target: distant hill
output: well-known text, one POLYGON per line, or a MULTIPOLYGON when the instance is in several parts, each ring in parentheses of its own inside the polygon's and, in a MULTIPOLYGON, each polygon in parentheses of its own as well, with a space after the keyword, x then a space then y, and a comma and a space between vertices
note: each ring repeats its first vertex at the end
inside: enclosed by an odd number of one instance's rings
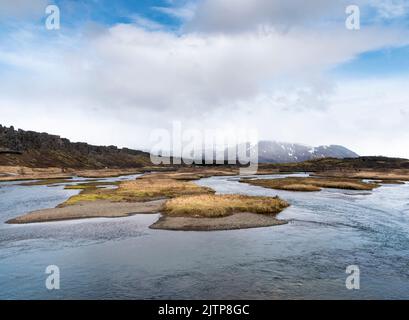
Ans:
MULTIPOLYGON (((329 158, 343 159, 348 158, 359 158, 358 154, 340 145, 331 145, 314 147, 300 144, 276 142, 277 141, 261 141, 254 145, 246 143, 224 148, 220 146, 215 149, 209 148, 195 149, 192 158, 197 161, 216 161, 220 162, 235 161, 240 158, 238 154, 246 151, 246 158, 251 156, 252 160, 258 158, 258 163, 293 163, 302 162, 310 160, 329 158)), ((171 151, 164 153, 171 156, 171 151)))
POLYGON ((230 158, 237 152, 242 152, 239 148, 244 146, 247 151, 247 155, 251 155, 255 158, 255 152, 257 152, 259 163, 294 163, 317 159, 330 158, 344 159, 345 158, 356 158, 360 156, 358 154, 340 145, 331 145, 314 147, 300 144, 271 141, 261 141, 252 147, 248 144, 237 145, 235 148, 230 148, 225 150, 225 158, 230 158))
POLYGON ((356 158, 360 156, 358 154, 340 145, 334 145, 313 147, 300 144, 284 143, 273 141, 260 141, 257 146, 258 152, 259 162, 274 163, 278 163, 299 162, 316 159, 325 158, 356 158))
POLYGON ((32 131, 16 130, 12 127, 4 127, 0 125, 0 165, 38 167, 38 168, 47 167, 76 168, 86 169, 113 168, 131 168, 151 165, 149 153, 141 151, 124 148, 120 149, 114 146, 95 146, 84 143, 74 143, 66 139, 56 135, 52 135, 45 133, 40 133, 32 131))
POLYGON ((265 163, 259 165, 259 169, 275 169, 280 172, 292 172, 296 171, 303 172, 314 172, 337 171, 341 172, 346 171, 355 171, 366 170, 385 171, 398 169, 403 170, 409 170, 409 160, 401 158, 391 158, 379 156, 363 156, 365 157, 340 159, 332 158, 326 158, 304 161, 305 162, 282 163, 265 163))

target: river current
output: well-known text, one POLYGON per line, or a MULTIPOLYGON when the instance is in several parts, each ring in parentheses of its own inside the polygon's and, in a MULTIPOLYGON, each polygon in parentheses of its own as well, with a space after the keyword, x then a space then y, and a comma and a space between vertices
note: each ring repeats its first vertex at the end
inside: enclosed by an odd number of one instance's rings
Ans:
MULTIPOLYGON (((160 215, 136 215, 131 217, 112 219, 104 218, 25 225, 6 225, 4 221, 33 210, 54 207, 79 191, 64 189, 64 184, 49 186, 20 186, 21 182, 0 183, 0 299, 271 299, 392 299, 409 299, 409 185, 385 185, 370 192, 331 189, 310 193, 278 191, 240 183, 236 177, 213 177, 200 180, 198 184, 213 188, 219 193, 238 193, 251 195, 280 196, 292 205, 277 217, 287 220, 288 224, 265 228, 229 231, 201 232, 181 232, 153 230, 148 228, 160 215), (346 268, 351 265, 359 266, 360 273, 360 290, 348 290, 345 285, 346 268), (60 290, 47 290, 45 268, 54 264, 60 268, 60 290)), ((132 179, 137 176, 103 179, 103 180, 132 179)))

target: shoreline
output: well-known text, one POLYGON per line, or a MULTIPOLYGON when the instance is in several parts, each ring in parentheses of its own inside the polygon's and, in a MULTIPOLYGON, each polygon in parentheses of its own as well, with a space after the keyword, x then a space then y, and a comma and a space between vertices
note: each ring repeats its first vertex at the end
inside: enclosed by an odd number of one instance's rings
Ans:
POLYGON ((145 202, 113 202, 102 200, 89 202, 82 202, 71 206, 63 207, 59 207, 48 209, 37 210, 11 219, 5 222, 7 224, 25 224, 51 222, 71 220, 95 218, 115 218, 131 216, 137 214, 155 214, 159 213, 162 206, 166 200, 157 200, 145 202))
POLYGON ((256 228, 269 227, 287 224, 289 221, 277 219, 276 216, 245 212, 238 213, 234 213, 225 217, 220 217, 206 218, 202 217, 198 218, 192 217, 171 217, 163 215, 154 223, 148 228, 156 230, 179 231, 221 231, 236 230, 256 228))
POLYGON ((68 180, 72 179, 76 177, 83 178, 95 179, 102 178, 112 178, 127 175, 141 174, 146 173, 136 169, 134 170, 130 169, 122 170, 106 170, 102 169, 100 170, 89 170, 82 171, 82 170, 70 172, 63 173, 49 172, 34 172, 27 174, 1 173, 0 176, 0 182, 7 182, 40 181, 46 182, 48 180, 68 180))
MULTIPOLYGON (((111 202, 103 200, 88 202, 84 202, 69 206, 38 210, 16 217, 5 222, 6 224, 15 225, 55 222, 97 218, 116 218, 127 217, 139 214, 160 214, 166 199, 144 202, 111 202)), ((223 217, 214 217, 210 218, 202 217, 173 217, 162 214, 158 220, 148 227, 155 230, 180 231, 221 231, 268 227, 287 224, 289 221, 276 219, 276 215, 269 215, 246 212, 239 212, 223 217)))
MULTIPOLYGON (((131 216, 137 214, 161 214, 158 220, 148 228, 153 229, 176 231, 211 231, 232 230, 265 227, 287 224, 288 221, 280 220, 276 217, 286 206, 280 208, 271 215, 264 207, 274 206, 270 203, 261 205, 264 200, 253 197, 246 199, 241 197, 214 195, 211 189, 202 187, 190 182, 212 176, 237 176, 235 171, 222 168, 210 168, 206 170, 202 169, 193 169, 178 170, 166 173, 162 172, 149 173, 140 179, 120 182, 120 187, 114 190, 99 189, 97 181, 90 189, 85 181, 82 185, 79 180, 78 189, 82 190, 80 194, 71 197, 66 201, 54 208, 33 211, 8 220, 5 224, 26 224, 97 218, 114 218, 131 216), (259 205, 264 210, 257 210, 259 205), (237 210, 231 208, 236 206, 237 210)), ((310 180, 321 187, 351 188, 351 186, 340 186, 339 181, 355 185, 359 183, 359 188, 372 189, 378 185, 363 182, 360 178, 333 177, 330 170, 327 177, 292 178, 272 179, 271 182, 305 182, 310 180), (321 185, 321 183, 337 182, 334 186, 321 185), (347 178, 349 181, 340 181, 347 178), (337 181, 328 181, 333 179, 337 181)), ((102 177, 134 174, 138 171, 134 169, 98 170, 97 177, 102 177)), ((262 183, 263 179, 257 180, 245 180, 239 182, 262 183)), ((342 175, 355 175, 351 172, 342 172, 342 175)), ((49 177, 41 179, 46 186, 49 177)), ((90 175, 95 174, 94 170, 85 172, 90 175)), ((365 170, 359 174, 368 174, 365 170)), ((307 190, 290 190, 294 191, 309 191, 307 190)), ((372 172, 374 176, 380 173, 372 172)), ((268 197, 270 202, 273 197, 268 197)), ((274 187, 268 185, 262 187, 274 187)), ((37 173, 46 174, 42 171, 37 173)))

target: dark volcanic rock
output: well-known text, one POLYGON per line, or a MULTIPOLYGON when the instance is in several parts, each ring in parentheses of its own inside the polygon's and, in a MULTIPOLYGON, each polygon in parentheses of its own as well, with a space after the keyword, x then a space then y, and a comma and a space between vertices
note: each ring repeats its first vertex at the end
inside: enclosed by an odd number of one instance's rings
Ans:
POLYGON ((96 146, 85 143, 73 143, 66 139, 56 135, 52 135, 45 133, 40 133, 32 131, 16 130, 12 127, 8 128, 0 125, 0 165, 22 165, 32 167, 45 167, 50 166, 80 168, 95 168, 116 167, 120 168, 129 167, 139 167, 150 163, 149 153, 125 148, 121 149, 114 146, 96 146))

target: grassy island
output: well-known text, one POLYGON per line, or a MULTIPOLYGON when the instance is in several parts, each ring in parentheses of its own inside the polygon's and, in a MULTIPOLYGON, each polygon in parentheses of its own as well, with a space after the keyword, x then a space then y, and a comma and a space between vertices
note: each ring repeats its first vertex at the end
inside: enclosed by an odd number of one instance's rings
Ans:
POLYGON ((367 183, 357 179, 331 178, 297 177, 287 177, 289 178, 269 179, 241 179, 240 182, 262 187, 281 190, 310 192, 319 191, 323 188, 331 188, 353 190, 364 190, 369 191, 380 186, 379 184, 373 183, 367 183))
MULTIPOLYGON (((65 188, 71 190, 81 190, 79 194, 73 196, 56 208, 35 211, 8 221, 8 223, 26 223, 56 221, 74 219, 105 217, 113 218, 129 216, 133 214, 163 213, 162 217, 150 227, 154 229, 179 230, 195 230, 202 231, 239 229, 272 226, 286 223, 286 221, 275 219, 277 214, 290 205, 277 197, 256 197, 240 195, 215 195, 212 189, 195 184, 192 180, 214 174, 214 172, 199 173, 174 172, 172 173, 159 173, 147 174, 134 180, 118 182, 94 181, 83 182, 66 186, 65 188)), ((226 170, 223 174, 229 174, 226 170)))
POLYGON ((199 195, 197 196, 190 196, 178 197, 170 200, 165 203, 163 211, 166 215, 171 216, 207 217, 222 217, 241 212, 248 212, 260 214, 277 214, 290 205, 277 197, 256 197, 240 195, 199 195))
POLYGON ((213 189, 199 186, 192 182, 182 180, 178 180, 170 178, 165 175, 156 175, 152 174, 131 181, 127 181, 119 183, 115 183, 118 187, 115 189, 100 189, 107 183, 101 183, 85 184, 67 187, 71 189, 77 188, 83 190, 77 195, 72 197, 59 206, 64 206, 73 205, 82 202, 86 202, 100 200, 105 200, 113 202, 143 202, 176 197, 177 196, 187 195, 208 194, 214 193, 213 189))
POLYGON ((288 223, 284 220, 275 219, 277 214, 289 206, 287 202, 276 197, 258 197, 239 195, 199 195, 197 196, 190 196, 178 197, 167 201, 163 207, 163 216, 155 223, 150 228, 155 229, 193 231, 206 231, 225 230, 242 229, 273 226, 288 223))

